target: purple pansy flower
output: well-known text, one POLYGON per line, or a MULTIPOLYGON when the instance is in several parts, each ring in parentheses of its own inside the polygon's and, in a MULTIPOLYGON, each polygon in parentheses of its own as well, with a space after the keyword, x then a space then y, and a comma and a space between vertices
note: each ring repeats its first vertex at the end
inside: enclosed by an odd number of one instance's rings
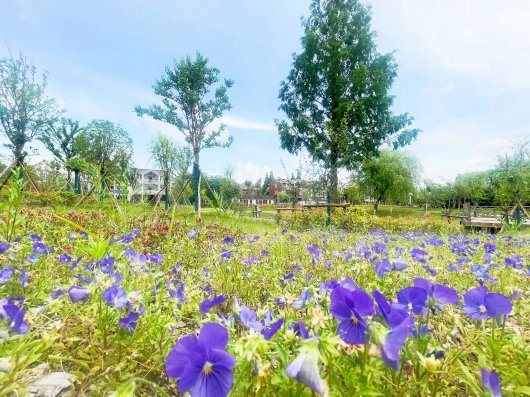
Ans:
POLYGON ((423 288, 427 293, 429 298, 430 298, 434 301, 436 305, 445 304, 457 304, 459 301, 459 297, 458 292, 451 288, 441 284, 432 284, 429 280, 422 278, 416 278, 413 282, 415 287, 423 288))
POLYGON ((407 310, 400 307, 395 307, 391 306, 385 296, 378 290, 374 290, 373 295, 378 307, 378 314, 380 314, 388 325, 392 328, 397 327, 405 318, 409 317, 407 310))
POLYGON ((76 286, 74 285, 68 289, 68 293, 72 303, 76 303, 80 301, 85 302, 88 300, 90 295, 88 290, 86 287, 76 286))
POLYGON ((33 250, 35 254, 39 254, 43 255, 48 253, 48 250, 45 244, 39 241, 37 241, 33 243, 33 250))
POLYGON ((481 369, 481 374, 483 387, 485 390, 489 390, 493 397, 501 397, 501 388, 499 376, 495 370, 490 372, 484 369, 481 369))
POLYGON ((311 297, 311 295, 308 289, 306 289, 301 293, 300 298, 296 300, 292 303, 292 307, 296 309, 300 309, 305 307, 307 302, 311 297))
POLYGON ((303 339, 308 339, 310 336, 306 326, 304 322, 300 321, 296 321, 292 323, 289 327, 295 334, 295 335, 299 336, 303 339))
POLYGON ((16 305, 11 303, 9 304, 5 304, 2 309, 9 321, 9 325, 13 333, 23 334, 27 333, 29 328, 27 323, 23 321, 26 311, 25 309, 21 309, 16 305))
POLYGON ((397 371, 400 365, 400 352, 407 338, 413 333, 414 327, 414 318, 408 316, 397 326, 391 329, 389 333, 387 334, 381 350, 382 357, 385 365, 397 371))
POLYGON ((29 277, 27 271, 24 269, 22 269, 20 273, 19 280, 20 283, 24 288, 28 286, 29 284, 29 277))
POLYGON ((190 239, 196 238, 199 234, 197 231, 193 230, 192 230, 188 232, 187 235, 190 239))
POLYGON ((0 284, 4 284, 6 283, 10 280, 14 273, 14 271, 13 267, 9 266, 4 266, 0 271, 0 284))
POLYGON ((317 345, 314 343, 307 343, 301 347, 299 354, 293 362, 289 364, 286 370, 286 375, 291 378, 294 379, 303 384, 315 392, 322 396, 325 395, 325 391, 322 379, 321 379, 318 366, 318 361, 319 353, 317 345))
POLYGON ((59 259, 60 263, 64 264, 68 264, 71 260, 71 257, 67 254, 65 253, 61 255, 60 254, 59 259))
POLYGON ((194 397, 218 396, 223 397, 229 393, 233 385, 233 374, 232 370, 235 365, 236 361, 225 349, 228 342, 229 336, 225 328, 215 323, 207 323, 201 329, 198 338, 192 335, 181 338, 170 352, 166 360, 166 372, 169 377, 178 378, 178 391, 182 393, 188 391, 194 397))
POLYGON ((113 307, 119 308, 123 307, 127 305, 127 299, 126 292, 120 287, 115 285, 106 289, 103 293, 103 298, 106 303, 113 307))
POLYGON ((284 318, 280 318, 280 319, 270 325, 270 327, 266 328, 261 331, 262 334, 266 340, 270 340, 274 334, 276 334, 282 326, 284 322, 284 318))
POLYGON ((59 289, 55 291, 52 294, 52 300, 56 300, 59 296, 63 295, 66 292, 62 289, 59 289))
POLYGON ((138 317, 139 319, 139 314, 135 312, 130 312, 127 316, 119 319, 118 322, 119 327, 125 331, 131 334, 133 334, 136 328, 138 317))
POLYGON ((240 308, 239 318, 241 322, 246 328, 256 330, 254 331, 260 332, 263 328, 263 324, 259 321, 258 321, 256 312, 244 305, 241 305, 240 308))
POLYGON ((340 323, 337 329, 339 337, 347 343, 352 344, 363 344, 365 341, 365 337, 368 327, 364 317, 374 313, 374 308, 373 301, 367 293, 359 289, 352 292, 340 286, 334 289, 331 294, 331 304, 329 310, 334 317, 338 319, 340 323))
POLYGON ((425 289, 417 287, 408 287, 399 291, 397 295, 398 303, 393 305, 397 307, 411 311, 417 315, 421 314, 423 310, 426 306, 427 298, 427 292, 425 289))
POLYGON ((475 320, 482 320, 488 318, 492 318, 499 315, 509 314, 512 309, 512 305, 508 297, 498 293, 489 293, 487 286, 481 286, 469 290, 464 296, 464 302, 463 311, 467 313, 469 317, 475 320))
POLYGON ((227 297, 222 295, 218 295, 220 296, 216 296, 211 300, 204 300, 200 305, 200 312, 204 314, 205 313, 209 312, 212 308, 219 305, 223 303, 227 300, 227 297))
POLYGON ((9 243, 3 242, 5 243, 0 243, 0 254, 2 254, 6 252, 11 246, 9 243))

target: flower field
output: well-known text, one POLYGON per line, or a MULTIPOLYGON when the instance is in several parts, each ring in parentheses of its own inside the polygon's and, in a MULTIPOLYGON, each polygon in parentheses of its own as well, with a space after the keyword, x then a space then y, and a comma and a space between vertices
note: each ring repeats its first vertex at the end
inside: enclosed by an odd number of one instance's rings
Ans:
POLYGON ((325 396, 428 396, 530 396, 530 240, 521 237, 413 232, 393 233, 375 229, 365 233, 323 229, 296 230, 258 226, 252 234, 233 225, 181 223, 167 215, 118 216, 110 212, 55 213, 44 211, 24 211, 25 220, 14 240, 0 245, 0 396, 25 395, 40 375, 36 368, 70 374, 76 379, 68 392, 77 395, 178 395, 189 391, 192 396, 325 396))

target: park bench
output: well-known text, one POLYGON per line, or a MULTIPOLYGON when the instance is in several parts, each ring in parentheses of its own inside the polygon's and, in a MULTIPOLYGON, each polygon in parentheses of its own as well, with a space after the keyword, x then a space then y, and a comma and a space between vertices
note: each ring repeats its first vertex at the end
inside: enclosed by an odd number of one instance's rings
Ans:
POLYGON ((339 203, 335 204, 331 203, 332 204, 307 204, 303 205, 303 207, 308 209, 313 208, 329 208, 327 207, 336 208, 343 208, 343 209, 345 212, 347 208, 351 206, 351 204, 349 203, 339 203))
POLYGON ((287 207, 280 207, 275 209, 279 215, 282 211, 290 211, 293 213, 296 211, 300 211, 305 212, 306 210, 305 208, 301 208, 287 207))

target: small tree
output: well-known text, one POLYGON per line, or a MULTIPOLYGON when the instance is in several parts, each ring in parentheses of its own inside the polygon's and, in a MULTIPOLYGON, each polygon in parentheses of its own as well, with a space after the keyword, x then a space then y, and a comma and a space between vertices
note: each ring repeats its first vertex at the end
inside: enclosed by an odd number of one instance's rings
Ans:
POLYGON ((374 211, 378 211, 378 206, 383 200, 406 201, 409 192, 414 191, 418 179, 420 167, 417 161, 413 156, 398 151, 382 150, 379 157, 374 157, 369 159, 362 164, 359 176, 359 181, 364 190, 370 194, 374 200, 374 211))
POLYGON ((55 100, 50 98, 45 95, 48 74, 44 72, 39 83, 36 78, 36 68, 21 55, 17 58, 11 57, 0 59, 0 126, 10 143, 3 145, 12 151, 16 166, 24 167, 24 161, 27 154, 24 146, 39 136, 48 126, 50 121, 56 120, 60 115, 55 100))
POLYGON ((103 190, 103 184, 110 181, 114 178, 126 176, 131 166, 131 160, 133 152, 132 146, 133 142, 128 133, 118 125, 106 120, 92 120, 79 135, 75 143, 75 149, 85 161, 97 167, 103 190))
POLYGON ((139 106, 134 107, 137 115, 141 117, 145 115, 176 126, 192 149, 194 157, 193 165, 195 210, 198 217, 200 217, 200 153, 202 149, 216 147, 229 147, 232 142, 231 136, 225 143, 219 141, 220 134, 224 129, 223 124, 218 128, 212 128, 212 123, 222 116, 223 112, 232 109, 226 91, 232 86, 233 82, 226 79, 215 90, 213 96, 207 96, 215 84, 219 82, 219 70, 208 66, 208 60, 198 53, 194 59, 187 57, 175 62, 172 68, 166 67, 165 73, 153 86, 155 94, 162 97, 162 106, 156 105, 146 108, 139 106))
POLYGON ((149 150, 155 163, 162 171, 163 175, 164 195, 165 209, 168 210, 169 206, 169 196, 171 177, 177 168, 178 152, 178 148, 174 142, 171 139, 164 135, 159 133, 150 146, 149 150))
POLYGON ((39 139, 49 151, 53 154, 57 161, 63 165, 67 172, 67 186, 69 191, 71 187, 71 173, 74 172, 74 177, 75 193, 80 194, 79 177, 80 167, 76 166, 74 159, 78 154, 75 148, 75 139, 82 130, 78 121, 66 118, 61 118, 60 122, 49 122, 47 127, 43 132, 39 139))

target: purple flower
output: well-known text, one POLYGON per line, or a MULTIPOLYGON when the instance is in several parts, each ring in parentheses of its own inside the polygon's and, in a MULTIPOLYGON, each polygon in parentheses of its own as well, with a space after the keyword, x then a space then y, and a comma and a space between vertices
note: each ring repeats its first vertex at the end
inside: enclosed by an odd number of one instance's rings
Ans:
POLYGON ((71 258, 67 253, 60 255, 59 259, 60 263, 64 264, 68 264, 71 260, 71 258))
POLYGON ((59 289, 55 291, 52 294, 52 300, 56 300, 59 296, 63 295, 65 291, 63 289, 59 289))
POLYGON ((400 352, 407 338, 413 333, 414 327, 414 318, 408 316, 397 326, 391 329, 389 333, 387 334, 381 350, 383 361, 389 367, 397 371, 400 365, 400 352))
POLYGON ((179 304, 182 304, 187 298, 184 292, 184 289, 185 285, 183 281, 177 279, 176 283, 180 283, 176 290, 169 290, 169 295, 172 297, 176 297, 178 300, 179 304))
POLYGON ((299 336, 303 339, 308 339, 310 336, 306 326, 304 322, 300 321, 296 321, 292 323, 289 327, 295 334, 295 335, 299 336))
POLYGON ((19 281, 20 283, 24 288, 28 286, 29 284, 29 277, 27 271, 24 269, 22 269, 19 277, 19 281))
POLYGON ((126 293, 123 289, 119 287, 114 285, 114 286, 107 288, 103 293, 103 298, 106 303, 113 307, 119 308, 123 307, 127 305, 127 300, 126 293))
POLYGON ((490 372, 484 369, 481 369, 481 372, 483 388, 490 391, 493 397, 501 397, 501 388, 499 376, 495 370, 490 372))
POLYGON ((481 286, 469 290, 464 296, 464 302, 463 311, 467 313, 470 318, 474 320, 482 320, 488 318, 492 318, 498 315, 509 314, 512 309, 512 305, 508 297, 497 293, 489 293, 487 286, 481 286))
POLYGON ((125 331, 131 334, 133 334, 136 328, 138 317, 139 319, 139 314, 135 312, 130 312, 127 316, 119 319, 118 322, 119 327, 125 331))
POLYGON ((204 314, 205 313, 209 312, 212 308, 222 304, 223 303, 227 300, 227 297, 222 295, 218 295, 220 296, 216 296, 211 300, 204 300, 200 305, 200 312, 204 314))
POLYGON ((223 243, 228 244, 234 244, 234 239, 231 237, 227 237, 229 236, 225 237, 222 241, 223 243))
POLYGON ((420 249, 418 248, 413 248, 410 253, 412 258, 417 261, 422 262, 427 262, 427 260, 431 259, 429 256, 428 252, 420 249))
POLYGON ((232 255, 230 250, 224 249, 226 248, 221 248, 221 258, 225 261, 231 258, 232 255))
POLYGON ((198 237, 199 233, 196 231, 192 230, 187 233, 187 236, 191 239, 198 237))
POLYGON ((236 361, 225 349, 229 338, 228 333, 224 327, 215 323, 207 323, 201 329, 198 338, 191 335, 181 338, 170 352, 166 360, 166 370, 168 377, 179 378, 178 391, 182 393, 188 391, 195 397, 217 396, 222 397, 228 395, 233 385, 233 375, 232 370, 235 365, 236 361))
POLYGON ((306 249, 309 253, 313 255, 315 261, 319 261, 320 259, 320 254, 319 247, 316 245, 310 245, 312 246, 307 246, 306 249))
POLYGON ((296 309, 300 309, 305 307, 307 302, 311 297, 311 295, 308 289, 306 289, 301 293, 300 298, 296 300, 292 303, 292 307, 296 309))
POLYGON ((72 303, 76 303, 80 301, 85 302, 88 300, 90 295, 88 289, 85 287, 76 286, 74 285, 68 289, 68 293, 72 303))
POLYGON ((0 271, 0 284, 4 284, 6 283, 10 280, 14 273, 14 271, 13 267, 9 266, 4 266, 0 271))
POLYGON ((2 254, 6 252, 11 246, 9 243, 0 243, 0 254, 2 254))
POLYGON ((43 240, 42 239, 42 237, 35 233, 34 233, 29 236, 29 238, 30 240, 35 242, 43 240))
POLYGON ((163 255, 161 253, 158 253, 154 254, 150 254, 145 258, 153 263, 160 265, 162 263, 163 259, 163 255))
POLYGON ((496 246, 494 244, 490 243, 484 243, 484 251, 489 254, 494 253, 496 249, 496 246))
POLYGON ((398 304, 393 304, 396 306, 407 310, 412 312, 417 315, 421 314, 426 305, 427 299, 427 292, 425 289, 417 287, 408 287, 399 291, 397 295, 398 300, 398 304))
POLYGON ((30 255, 26 256, 26 260, 31 263, 37 263, 39 261, 39 257, 37 255, 33 254, 28 254, 30 255))
POLYGON ((385 296, 378 290, 374 290, 373 295, 378 307, 378 314, 380 314, 388 325, 392 328, 397 327, 405 318, 409 317, 407 310, 400 307, 395 307, 391 306, 385 296))
POLYGON ((39 254, 43 255, 48 253, 48 250, 45 244, 39 241, 37 241, 33 243, 33 250, 35 254, 39 254))
POLYGON ((246 328, 254 330, 260 332, 263 328, 263 324, 259 321, 258 321, 256 312, 244 305, 241 305, 240 310, 239 319, 240 317, 241 322, 246 328))
POLYGON ((278 320, 269 326, 271 327, 266 328, 261 331, 262 334, 266 340, 270 340, 274 334, 276 334, 282 326, 284 322, 284 321, 283 317, 278 320))
POLYGON ((329 310, 334 317, 338 319, 340 323, 337 329, 339 337, 347 343, 352 344, 363 344, 365 341, 365 337, 368 327, 363 316, 367 316, 374 313, 374 308, 373 301, 367 293, 359 289, 352 292, 340 286, 334 289, 331 294, 331 302, 329 310))
POLYGON ((114 256, 109 256, 109 257, 101 259, 98 263, 101 269, 101 272, 105 274, 109 275, 114 271, 113 267, 115 260, 114 256))
POLYGON ((286 370, 286 375, 291 378, 296 380, 322 396, 325 394, 325 391, 323 383, 319 373, 318 362, 319 353, 317 345, 314 343, 310 343, 302 346, 299 354, 293 362, 289 364, 286 370))
POLYGON ((17 305, 13 304, 7 304, 3 306, 3 311, 6 315, 9 321, 9 325, 12 332, 20 334, 24 334, 28 332, 28 324, 24 322, 24 318, 26 311, 25 309, 20 309, 17 305))
POLYGON ((458 292, 451 288, 441 284, 432 284, 429 280, 422 278, 416 278, 413 282, 414 286, 417 287, 422 288, 426 291, 428 295, 437 305, 442 304, 457 304, 459 301, 459 297, 458 292))

